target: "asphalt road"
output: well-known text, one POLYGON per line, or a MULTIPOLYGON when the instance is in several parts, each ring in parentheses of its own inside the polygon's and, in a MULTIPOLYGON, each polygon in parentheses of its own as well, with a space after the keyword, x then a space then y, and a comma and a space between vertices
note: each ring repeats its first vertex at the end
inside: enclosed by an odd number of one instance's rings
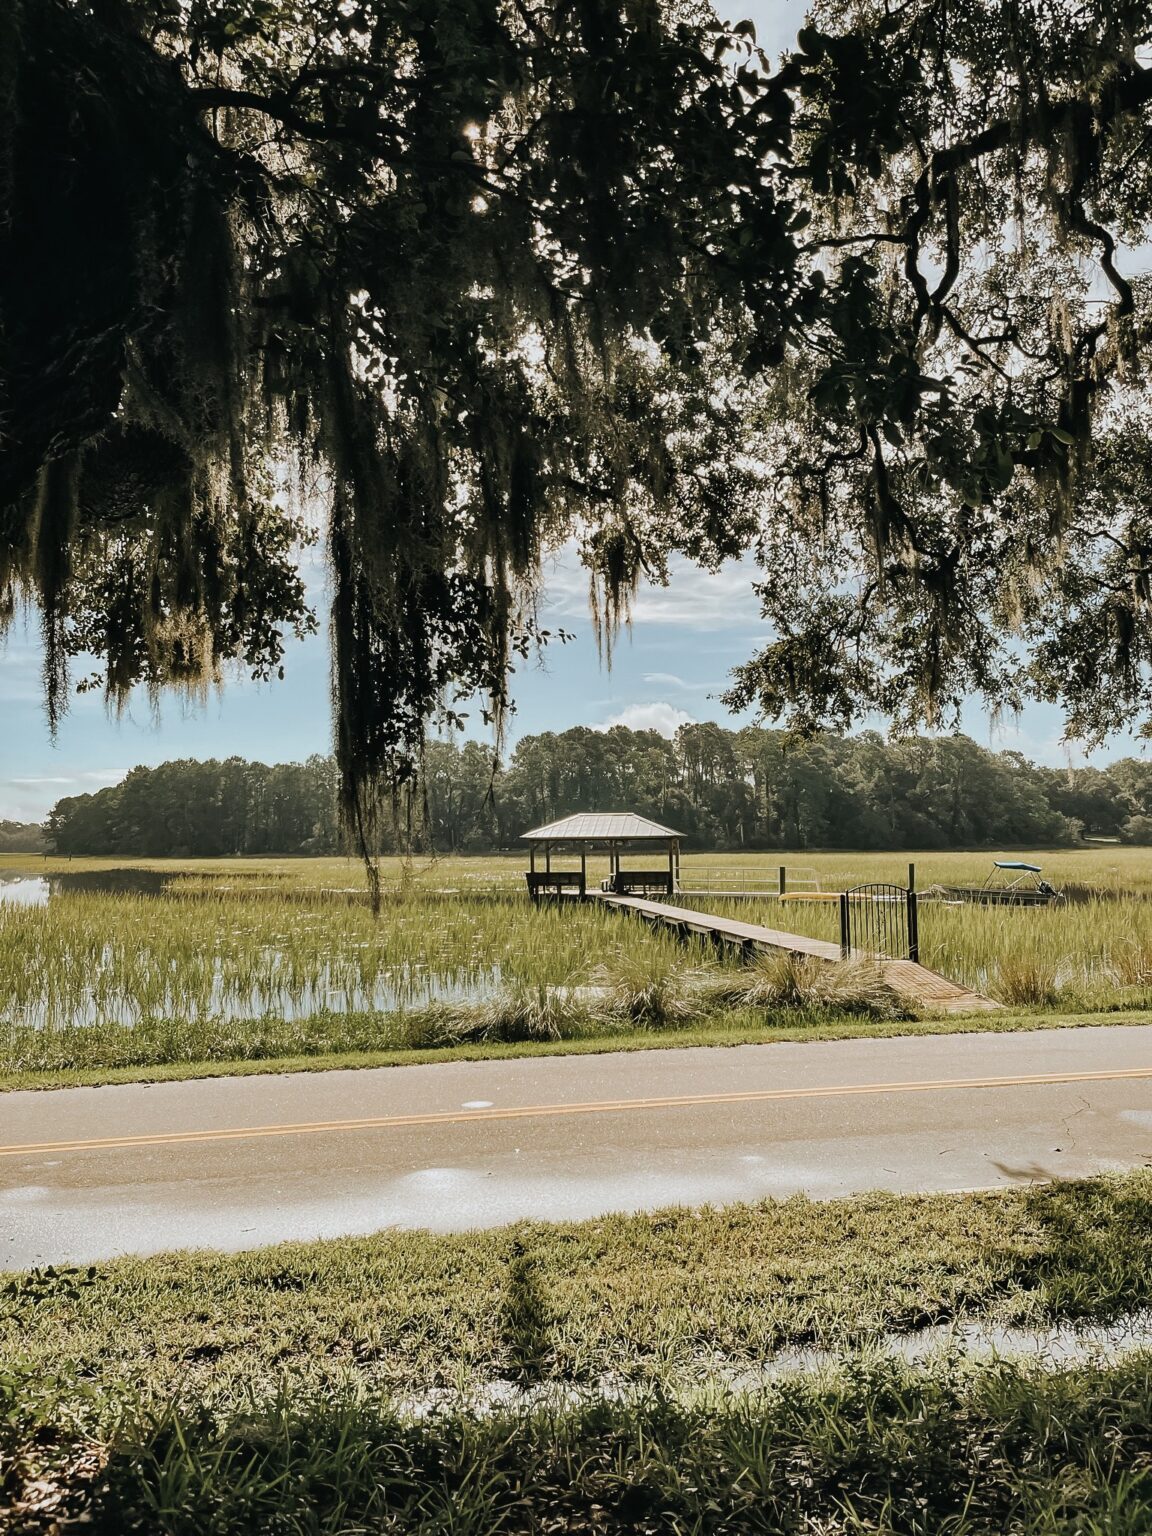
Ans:
POLYGON ((93 1261, 178 1247, 233 1249, 398 1226, 451 1230, 503 1224, 520 1218, 577 1219, 603 1213, 805 1194, 822 1199, 875 1188, 903 1192, 1000 1186, 1152 1164, 1152 1025, 655 1051, 0 1094, 0 1268, 93 1261))

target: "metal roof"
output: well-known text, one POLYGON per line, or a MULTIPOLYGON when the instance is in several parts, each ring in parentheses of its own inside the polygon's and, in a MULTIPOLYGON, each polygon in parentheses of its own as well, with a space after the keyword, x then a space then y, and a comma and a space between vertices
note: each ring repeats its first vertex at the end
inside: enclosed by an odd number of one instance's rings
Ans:
POLYGON ((578 813, 521 834, 521 840, 550 841, 608 842, 679 839, 683 834, 634 813, 578 813))

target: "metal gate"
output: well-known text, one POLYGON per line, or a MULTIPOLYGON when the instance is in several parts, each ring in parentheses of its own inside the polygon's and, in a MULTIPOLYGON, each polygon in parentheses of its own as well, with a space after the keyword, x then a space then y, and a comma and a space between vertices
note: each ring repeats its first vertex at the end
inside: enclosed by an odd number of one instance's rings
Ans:
POLYGON ((858 886, 840 894, 840 944, 842 958, 847 959, 853 950, 881 958, 918 960, 917 894, 915 889, 887 883, 871 883, 858 886))

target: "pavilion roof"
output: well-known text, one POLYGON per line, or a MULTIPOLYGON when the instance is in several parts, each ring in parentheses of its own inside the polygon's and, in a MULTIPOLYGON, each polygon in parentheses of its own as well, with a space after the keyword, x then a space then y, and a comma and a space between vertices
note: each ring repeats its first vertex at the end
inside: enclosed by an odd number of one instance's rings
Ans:
POLYGON ((681 838, 683 834, 637 814, 629 812, 595 813, 577 813, 521 834, 521 840, 548 842, 574 842, 597 843, 635 841, 665 841, 681 838))

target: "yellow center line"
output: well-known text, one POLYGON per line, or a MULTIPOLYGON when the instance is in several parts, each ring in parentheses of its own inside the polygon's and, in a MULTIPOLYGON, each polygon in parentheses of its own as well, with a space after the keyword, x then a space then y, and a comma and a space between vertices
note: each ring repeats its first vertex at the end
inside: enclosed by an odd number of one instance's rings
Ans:
POLYGON ((804 1099, 1062 1084, 1152 1078, 1152 1067, 1133 1069, 785 1088, 764 1090, 492 1108, 458 1112, 438 1112, 198 1130, 0 1145, 0 1157, 21 1155, 170 1145, 300 1135, 607 1113, 712 1105, 779 1102, 804 1099))

